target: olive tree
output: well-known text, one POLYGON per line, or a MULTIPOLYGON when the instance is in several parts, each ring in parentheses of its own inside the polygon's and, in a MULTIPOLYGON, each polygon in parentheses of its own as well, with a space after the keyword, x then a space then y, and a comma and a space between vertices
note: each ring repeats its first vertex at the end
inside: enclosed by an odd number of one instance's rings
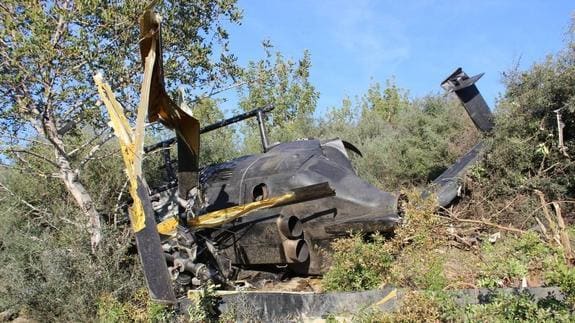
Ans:
MULTIPOLYGON (((147 4, 140 1, 103 1, 83 0, 23 1, 7 0, 0 3, 0 101, 1 161, 5 167, 58 179, 84 214, 91 237, 92 248, 96 248, 102 238, 102 227, 99 214, 93 197, 82 177, 82 172, 99 154, 102 146, 111 138, 106 116, 98 99, 91 75, 102 70, 116 89, 118 96, 128 111, 133 111, 138 99, 138 89, 141 76, 141 62, 138 49, 138 18, 147 4), (32 148, 32 143, 43 146, 42 154, 32 148)), ((164 20, 164 67, 167 80, 178 80, 167 84, 170 91, 182 86, 189 96, 205 97, 227 86, 239 70, 227 47, 228 35, 223 25, 240 22, 241 14, 234 0, 198 0, 190 2, 165 1, 157 5, 157 10, 164 20)))

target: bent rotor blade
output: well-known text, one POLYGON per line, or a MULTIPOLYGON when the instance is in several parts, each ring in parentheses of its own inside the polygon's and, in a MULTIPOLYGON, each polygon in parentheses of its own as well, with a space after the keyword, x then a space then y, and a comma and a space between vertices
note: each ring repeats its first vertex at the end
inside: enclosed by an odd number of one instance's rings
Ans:
MULTIPOLYGON (((175 295, 167 265, 164 258, 159 235, 157 231, 154 215, 149 196, 149 190, 147 185, 141 177, 141 166, 142 161, 145 111, 149 103, 147 95, 142 95, 140 104, 138 108, 138 116, 135 132, 131 129, 122 107, 116 99, 114 94, 109 85, 103 82, 101 75, 94 77, 101 98, 108 110, 114 132, 118 138, 121 150, 130 184, 130 192, 133 202, 130 211, 130 221, 135 234, 135 238, 139 255, 151 298, 155 301, 170 304, 175 303, 175 295)), ((152 47, 147 58, 148 71, 145 71, 142 87, 142 93, 148 93, 150 85, 151 74, 149 70, 153 67, 154 51, 152 47)))
POLYGON ((161 41, 161 26, 159 16, 151 10, 146 10, 140 18, 140 51, 143 61, 151 51, 156 52, 149 90, 148 120, 152 122, 159 121, 167 127, 175 130, 178 138, 178 183, 180 196, 186 198, 189 191, 197 185, 197 179, 200 143, 200 124, 189 112, 182 109, 170 98, 166 91, 164 82, 161 41))
POLYGON ((441 87, 448 92, 454 92, 463 104, 466 111, 477 128, 484 133, 490 132, 494 126, 494 117, 490 109, 475 84, 483 75, 483 73, 470 77, 461 68, 458 68, 448 77, 441 83, 441 87))
POLYGON ((142 206, 145 216, 145 226, 142 230, 135 232, 135 236, 138 252, 148 287, 151 299, 159 303, 172 304, 176 302, 175 294, 173 288, 170 274, 168 270, 161 244, 160 237, 156 228, 156 223, 150 199, 148 193, 148 187, 146 183, 138 178, 138 186, 137 195, 141 198, 142 206))

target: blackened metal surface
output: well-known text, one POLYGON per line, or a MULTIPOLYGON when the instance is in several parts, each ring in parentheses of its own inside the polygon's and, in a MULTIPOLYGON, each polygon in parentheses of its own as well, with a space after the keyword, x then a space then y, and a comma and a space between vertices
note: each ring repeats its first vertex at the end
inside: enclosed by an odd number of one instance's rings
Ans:
POLYGON ((480 158, 484 150, 484 144, 481 142, 477 144, 468 152, 459 159, 438 177, 433 182, 431 188, 437 196, 438 204, 443 207, 448 205, 457 198, 459 192, 465 175, 471 166, 473 166, 480 158))
POLYGON ((494 125, 493 122, 493 116, 487 104, 475 85, 475 83, 484 74, 480 74, 470 78, 461 68, 458 68, 445 80, 440 84, 447 92, 454 92, 462 102, 470 117, 478 129, 479 129, 483 132, 487 132, 491 131, 494 125))
POLYGON ((177 139, 178 159, 178 169, 177 173, 178 179, 178 191, 179 197, 186 199, 188 198, 188 194, 190 190, 198 185, 198 156, 191 150, 188 147, 182 138, 178 135, 177 139))
MULTIPOLYGON (((318 319, 324 319, 330 315, 337 316, 341 315, 347 317, 367 308, 386 312, 397 310, 402 306, 402 300, 411 291, 389 287, 388 288, 357 292, 302 293, 298 292, 240 292, 217 295, 219 299, 219 309, 223 314, 235 308, 238 315, 235 319, 239 321, 285 322, 295 322, 318 319), (236 309, 250 309, 244 311, 236 309)), ((500 294, 513 295, 524 294, 531 295, 535 301, 543 300, 552 301, 562 301, 565 297, 558 287, 536 287, 532 288, 464 289, 447 292, 450 296, 461 307, 472 304, 487 304, 493 302, 500 294)), ((182 312, 187 313, 186 309, 191 303, 189 299, 183 299, 180 303, 182 312)), ((420 319, 425 322, 425 317, 420 319)))
MULTIPOLYGON (((470 78, 461 68, 457 68, 454 72, 441 83, 441 87, 448 92, 455 92, 475 125, 481 132, 488 132, 492 130, 493 126, 493 116, 488 106, 477 88, 475 84, 483 75, 483 73, 470 78)), ((429 195, 432 191, 436 193, 439 206, 445 207, 456 199, 461 190, 463 178, 470 167, 476 163, 480 158, 484 150, 484 143, 480 142, 464 155, 433 181, 431 188, 423 192, 423 196, 429 195)))
POLYGON ((151 298, 157 302, 166 303, 175 303, 175 296, 170 276, 164 256, 164 251, 162 250, 160 238, 156 228, 156 221, 148 193, 148 187, 142 179, 138 178, 138 196, 142 203, 145 215, 145 227, 141 230, 135 233, 135 238, 140 259, 151 298))
MULTIPOLYGON (((289 264, 291 269, 302 274, 322 274, 328 266, 319 248, 329 247, 329 243, 336 237, 346 235, 350 228, 359 229, 366 233, 378 231, 391 231, 399 221, 397 194, 381 191, 357 176, 350 162, 343 142, 337 139, 323 142, 316 140, 303 140, 278 144, 265 153, 242 157, 223 163, 206 167, 200 173, 200 184, 207 203, 207 212, 252 202, 261 197, 262 186, 268 196, 276 196, 308 186, 327 182, 336 194, 329 197, 256 212, 216 229, 207 230, 200 234, 214 243, 221 254, 235 266, 245 268, 252 266, 289 264), (280 215, 298 217, 304 231, 301 237, 309 247, 310 257, 302 263, 294 263, 286 257, 283 245, 288 238, 281 234, 278 219, 280 215)), ((324 188, 320 185, 317 193, 323 195, 324 188)))

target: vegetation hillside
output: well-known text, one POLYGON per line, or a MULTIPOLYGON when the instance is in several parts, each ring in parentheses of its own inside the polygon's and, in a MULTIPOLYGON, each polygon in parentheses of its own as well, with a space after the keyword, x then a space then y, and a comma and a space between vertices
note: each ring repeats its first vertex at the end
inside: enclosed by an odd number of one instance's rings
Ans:
MULTIPOLYGON (((376 83, 354 98, 343 98, 342 103, 315 118, 319 93, 308 80, 312 59, 308 52, 298 59, 287 59, 265 42, 263 59, 240 68, 226 46, 227 34, 221 21, 238 22, 242 15, 233 0, 203 0, 188 4, 166 1, 158 8, 166 17, 166 77, 172 80, 171 92, 181 85, 201 122, 210 122, 224 116, 211 94, 230 86, 239 88, 240 110, 271 104, 277 107, 268 119, 272 142, 308 138, 342 138, 356 144, 365 156, 352 158, 359 175, 383 190, 401 191, 409 198, 403 222, 392 237, 365 236, 358 232, 334 242, 333 267, 322 280, 325 290, 362 290, 390 285, 416 290, 397 314, 359 313, 355 321, 413 321, 423 317, 438 321, 489 320, 568 321, 575 310, 575 257, 573 251, 575 226, 575 42, 568 42, 564 50, 524 70, 510 70, 503 75, 506 89, 494 110, 497 124, 492 134, 481 137, 455 98, 439 94, 414 99, 391 81, 376 83), (455 205, 443 210, 416 193, 481 139, 487 143, 483 160, 469 172, 462 198, 455 205), (522 286, 559 286, 567 298, 561 302, 536 302, 526 296, 502 296, 491 304, 458 309, 446 294, 453 289, 485 287, 513 287, 522 286), (202 13, 190 21, 188 12, 202 13), (565 127, 558 127, 559 116, 565 127)), ((87 0, 70 7, 42 4, 26 7, 14 0, 0 5, 2 55, 5 59, 0 66, 0 149, 0 312, 9 310, 42 321, 102 321, 109 322, 173 320, 172 312, 148 301, 126 213, 128 195, 119 148, 107 127, 107 119, 90 78, 97 69, 104 69, 128 109, 136 105, 140 71, 133 24, 143 5, 138 1, 127 1, 106 7, 87 0), (23 64, 38 70, 32 74, 23 64)), ((257 151, 259 143, 253 123, 220 130, 202 138, 202 165, 257 151)), ((148 182, 158 178, 159 155, 150 155, 146 161, 148 182)), ((165 138, 166 134, 150 127, 148 142, 165 138)))

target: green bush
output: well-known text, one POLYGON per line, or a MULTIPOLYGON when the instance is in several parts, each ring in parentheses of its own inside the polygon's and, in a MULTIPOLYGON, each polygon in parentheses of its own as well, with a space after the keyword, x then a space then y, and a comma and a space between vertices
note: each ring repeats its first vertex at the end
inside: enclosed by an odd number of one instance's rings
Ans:
MULTIPOLYGON (((96 253, 92 254, 89 242, 89 234, 85 225, 86 220, 59 180, 51 177, 40 177, 32 173, 18 172, 16 168, 0 172, 0 180, 7 189, 0 192, 2 203, 0 210, 0 260, 4 265, 0 267, 0 309, 26 310, 34 318, 44 321, 86 321, 94 318, 96 314, 96 305, 100 296, 111 292, 117 300, 124 300, 145 283, 133 252, 132 237, 127 227, 113 221, 113 214, 122 210, 114 210, 118 194, 122 189, 124 178, 118 157, 112 155, 89 164, 80 175, 86 183, 100 212, 105 215, 103 225, 103 240, 96 253)), ((104 156, 111 151, 106 146, 98 157, 104 156)))
POLYGON ((360 103, 354 104, 349 98, 343 101, 342 107, 332 110, 319 124, 319 137, 324 138, 340 137, 357 145, 363 154, 363 158, 352 158, 359 175, 382 189, 397 190, 399 187, 426 183, 437 176, 466 151, 477 141, 478 135, 459 103, 449 98, 437 96, 429 96, 418 100, 408 101, 406 91, 397 88, 393 83, 388 83, 387 88, 383 90, 377 84, 371 87, 366 95, 362 97, 360 103))
POLYGON ((499 321, 508 322, 512 321, 529 322, 572 322, 572 314, 568 308, 563 304, 555 302, 549 302, 546 298, 536 302, 529 293, 520 293, 516 294, 507 294, 495 295, 489 303, 485 304, 468 305, 462 312, 461 318, 466 321, 471 322, 483 321, 487 322, 492 321, 499 321))
POLYGON ((575 310, 575 268, 569 266, 562 262, 558 262, 560 263, 554 264, 553 268, 549 268, 546 274, 546 278, 549 285, 559 286, 561 290, 565 295, 567 300, 571 305, 572 309, 575 310))
POLYGON ((493 243, 485 241, 482 246, 481 253, 483 261, 479 269, 478 282, 478 286, 483 287, 497 287, 518 286, 523 277, 527 277, 530 273, 537 274, 541 274, 549 266, 556 264, 555 259, 557 255, 557 250, 542 240, 536 232, 532 231, 526 233, 518 236, 507 235, 493 243))
POLYGON ((526 292, 511 294, 492 294, 484 304, 471 304, 464 306, 458 305, 451 294, 443 292, 434 293, 413 291, 407 293, 401 301, 401 305, 395 312, 387 313, 377 313, 373 312, 367 321, 372 322, 415 322, 423 320, 433 322, 540 322, 572 322, 572 311, 563 303, 545 298, 536 301, 532 295, 526 292))
POLYGON ((99 322, 112 323, 137 322, 152 322, 156 323, 179 322, 183 322, 182 318, 177 316, 177 312, 167 306, 155 303, 149 298, 147 289, 141 288, 128 298, 121 301, 111 294, 104 294, 99 297, 97 304, 97 318, 99 322))
POLYGON ((332 243, 333 253, 332 257, 333 261, 331 268, 323 277, 322 284, 326 290, 340 291, 361 290, 376 288, 386 281, 389 270, 391 266, 392 256, 383 249, 384 238, 379 235, 374 235, 371 241, 364 241, 363 235, 357 233, 348 238, 339 239, 332 243))

